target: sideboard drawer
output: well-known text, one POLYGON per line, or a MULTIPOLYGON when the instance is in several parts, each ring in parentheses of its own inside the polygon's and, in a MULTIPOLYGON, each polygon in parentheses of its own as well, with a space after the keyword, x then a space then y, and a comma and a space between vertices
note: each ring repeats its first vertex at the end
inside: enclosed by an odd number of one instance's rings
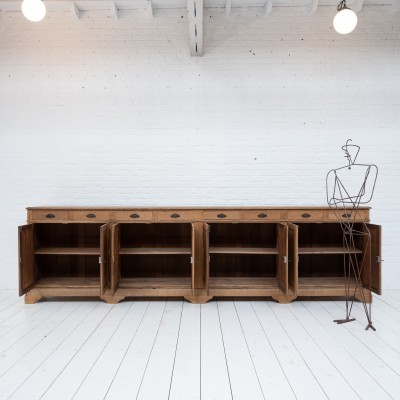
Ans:
POLYGON ((246 220, 257 220, 261 221, 266 220, 280 220, 280 211, 274 210, 256 210, 252 211, 243 211, 243 219, 246 220))
POLYGON ((240 218, 240 211, 236 210, 213 210, 211 211, 203 211, 203 219, 206 220, 218 220, 222 221, 229 220, 239 220, 240 218))
POLYGON ((333 221, 339 221, 337 220, 345 221, 348 219, 352 221, 356 220, 361 221, 367 221, 369 220, 368 215, 368 210, 358 210, 356 214, 354 210, 336 210, 338 211, 333 210, 332 211, 328 211, 328 220, 333 221))
POLYGON ((171 210, 167 211, 158 211, 157 213, 157 217, 158 221, 171 222, 187 221, 191 221, 196 220, 197 215, 196 211, 190 210, 171 210))
POLYGON ((69 215, 71 221, 81 221, 90 222, 105 221, 109 221, 110 219, 110 215, 109 211, 108 211, 87 210, 83 211, 71 211, 69 215))
POLYGON ((111 213, 111 217, 113 220, 120 221, 134 222, 137 221, 152 221, 153 219, 153 212, 151 211, 129 210, 131 211, 119 211, 113 212, 111 213))
POLYGON ((302 221, 306 222, 309 221, 323 221, 324 219, 324 211, 322 210, 296 210, 294 211, 288 211, 288 220, 291 221, 302 221))
POLYGON ((69 215, 68 216, 68 211, 64 211, 52 210, 51 211, 47 210, 32 210, 31 215, 31 220, 35 221, 39 220, 40 221, 44 221, 49 222, 68 221, 69 215))

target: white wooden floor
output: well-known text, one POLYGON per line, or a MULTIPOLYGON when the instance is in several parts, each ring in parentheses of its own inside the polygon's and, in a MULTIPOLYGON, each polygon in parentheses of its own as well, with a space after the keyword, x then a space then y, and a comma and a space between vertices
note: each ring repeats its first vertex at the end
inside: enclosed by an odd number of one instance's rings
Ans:
POLYGON ((400 399, 400 291, 387 290, 383 296, 374 298, 373 318, 377 331, 365 331, 366 320, 360 304, 355 305, 354 315, 358 320, 340 327, 331 321, 344 316, 344 303, 328 301, 296 301, 289 305, 281 305, 271 301, 229 300, 214 301, 200 306, 181 301, 134 301, 111 305, 96 301, 43 302, 26 306, 14 291, 0 291, 0 399, 47 400, 78 399, 90 400, 109 399, 171 399, 178 400, 201 399, 236 399, 240 400, 263 399, 326 399, 400 399))

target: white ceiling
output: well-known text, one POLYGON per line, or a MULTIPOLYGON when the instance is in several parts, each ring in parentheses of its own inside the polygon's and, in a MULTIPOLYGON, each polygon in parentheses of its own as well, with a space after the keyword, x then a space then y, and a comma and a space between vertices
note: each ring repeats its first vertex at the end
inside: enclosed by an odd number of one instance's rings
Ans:
MULTIPOLYGON (((75 0, 44 0, 48 11, 69 10, 74 3, 80 11, 89 11, 110 9, 110 5, 115 4, 118 10, 146 10, 151 6, 153 10, 161 11, 164 9, 183 9, 187 7, 187 0, 75 0)), ((272 2, 272 7, 301 7, 308 6, 312 7, 313 3, 317 3, 317 6, 337 6, 340 0, 243 0, 204 0, 204 8, 225 8, 229 2, 232 8, 249 7, 266 7, 268 2, 272 2)), ((347 3, 350 7, 359 8, 362 6, 375 5, 392 5, 396 6, 400 0, 348 0, 347 3)), ((22 0, 0 0, 0 11, 20 11, 22 0)))

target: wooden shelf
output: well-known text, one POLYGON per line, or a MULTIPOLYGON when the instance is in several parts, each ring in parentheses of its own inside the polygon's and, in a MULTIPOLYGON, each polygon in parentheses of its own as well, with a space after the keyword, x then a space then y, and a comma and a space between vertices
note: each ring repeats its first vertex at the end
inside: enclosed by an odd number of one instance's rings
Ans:
POLYGON ((43 247, 43 248, 36 249, 35 254, 42 255, 100 255, 100 248, 88 248, 66 247, 43 247))
POLYGON ((46 278, 42 278, 38 280, 35 284, 35 288, 78 288, 82 289, 87 288, 99 288, 100 284, 100 280, 99 278, 65 277, 48 277, 46 278))
POLYGON ((278 249, 276 248, 272 248, 250 247, 210 247, 208 251, 212 254, 278 254, 278 249))
MULTIPOLYGON (((344 254, 348 254, 346 250, 341 246, 323 246, 319 247, 315 246, 312 246, 308 247, 299 247, 298 252, 299 255, 306 254, 344 254)), ((351 254, 361 254, 363 250, 357 249, 353 250, 355 251, 351 251, 351 254)))
POLYGON ((186 289, 191 288, 191 278, 186 278, 174 277, 172 278, 121 278, 119 286, 122 289, 179 289, 186 289))
POLYGON ((187 255, 191 255, 192 251, 191 248, 166 247, 165 248, 159 247, 144 247, 142 248, 121 248, 118 254, 125 255, 155 255, 159 254, 162 255, 173 254, 177 255, 182 254, 187 255))
POLYGON ((209 284, 210 288, 215 289, 270 289, 274 289, 278 287, 278 283, 276 278, 252 277, 209 277, 209 284))

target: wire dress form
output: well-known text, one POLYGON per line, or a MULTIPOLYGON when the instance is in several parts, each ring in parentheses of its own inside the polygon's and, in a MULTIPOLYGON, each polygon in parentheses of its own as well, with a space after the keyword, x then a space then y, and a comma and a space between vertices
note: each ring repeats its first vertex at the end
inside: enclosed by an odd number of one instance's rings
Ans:
MULTIPOLYGON (((370 328, 375 331, 372 321, 372 302, 367 303, 366 294, 362 279, 364 274, 369 272, 369 282, 371 282, 371 269, 364 271, 365 262, 371 262, 371 234, 366 223, 362 222, 360 228, 360 223, 355 224, 359 207, 370 202, 373 196, 379 168, 373 164, 355 164, 360 149, 358 145, 349 144, 352 140, 348 139, 342 148, 348 161, 347 165, 329 171, 326 177, 326 189, 328 206, 334 211, 343 231, 343 241, 344 255, 343 259, 346 306, 346 318, 333 321, 339 324, 355 321, 355 318, 351 318, 351 313, 356 293, 359 292, 368 323, 365 330, 370 328), (360 259, 357 248, 357 244, 363 244, 364 250, 360 259)), ((368 298, 371 299, 371 289, 369 286, 369 294, 368 298)))

